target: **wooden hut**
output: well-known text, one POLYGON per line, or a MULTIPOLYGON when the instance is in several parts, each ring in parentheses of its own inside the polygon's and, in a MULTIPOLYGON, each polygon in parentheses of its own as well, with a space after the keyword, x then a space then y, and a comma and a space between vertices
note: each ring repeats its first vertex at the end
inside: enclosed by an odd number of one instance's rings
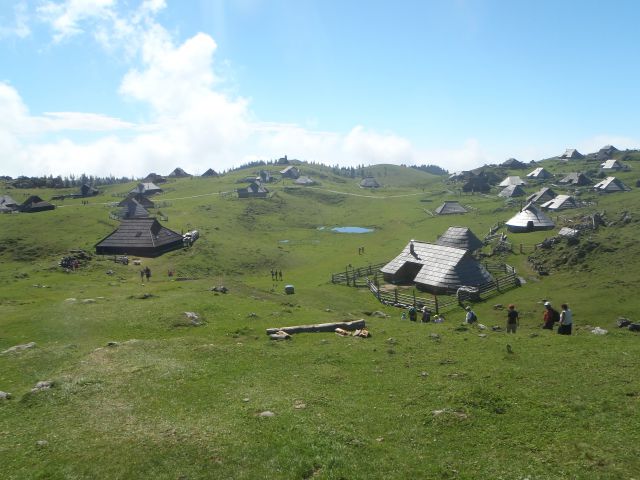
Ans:
POLYGON ((168 176, 168 177, 173 178, 180 178, 191 177, 192 175, 188 173, 181 168, 177 166, 168 176))
POLYGON ((574 149, 566 149, 564 153, 557 158, 559 158, 564 160, 568 160, 583 159, 584 155, 579 152, 578 150, 574 149))
POLYGON ((54 205, 50 203, 45 201, 38 196, 34 195, 28 198, 24 203, 19 206, 19 211, 26 213, 33 213, 55 209, 54 205))
POLYGON ((122 202, 122 204, 119 216, 122 219, 140 218, 144 218, 149 217, 149 212, 136 200, 132 198, 129 198, 122 202))
POLYGON ((520 233, 541 230, 549 230, 555 227, 554 223, 542 210, 531 203, 529 203, 517 214, 506 222, 505 224, 508 230, 515 233, 520 233))
POLYGON ((474 258, 468 250, 412 240, 405 247, 399 255, 381 268, 385 281, 400 284, 415 284, 418 289, 435 294, 451 293, 463 286, 478 286, 492 280, 490 273, 474 258))
POLYGON ((557 195, 552 189, 547 187, 543 187, 538 191, 531 195, 527 197, 526 202, 529 203, 534 203, 539 204, 553 199, 557 195))
POLYGON ((607 170, 618 171, 624 169, 623 165, 616 160, 614 159, 608 159, 601 164, 601 169, 603 170, 607 170))
POLYGON ((585 174, 577 172, 571 172, 557 182, 560 184, 569 185, 582 186, 589 185, 593 183, 585 174))
POLYGON ((483 242, 467 227, 451 226, 446 230, 444 234, 437 239, 436 243, 437 245, 446 246, 463 249, 468 251, 473 252, 483 246, 483 242))
POLYGON ((524 163, 514 158, 509 158, 501 164, 501 166, 506 168, 513 169, 522 169, 527 168, 527 164, 524 163))
POLYGON ((95 196, 99 194, 99 190, 94 187, 87 184, 83 184, 80 189, 79 196, 82 197, 88 197, 95 196))
POLYGON ((457 201, 444 201, 444 203, 437 208, 436 207, 435 213, 438 215, 443 215, 462 214, 467 213, 467 209, 466 209, 457 201))
POLYGON ((627 191, 631 189, 624 184, 624 183, 615 177, 607 177, 607 178, 598 183, 593 186, 594 190, 601 192, 609 193, 614 192, 627 191))
POLYGON ((220 175, 211 168, 209 168, 200 176, 205 177, 216 177, 220 175))
POLYGON ((361 180, 360 184, 359 184, 361 188, 378 188, 381 186, 380 185, 374 177, 366 177, 361 180))
POLYGON ((578 206, 574 198, 569 195, 562 194, 556 196, 556 197, 541 204, 541 208, 545 210, 552 210, 556 211, 561 210, 575 208, 578 206))
POLYGON ((133 189, 128 193, 134 194, 151 195, 161 193, 162 189, 153 183, 151 182, 141 182, 133 189))
POLYGON ((500 192, 499 192, 498 196, 506 198, 511 198, 518 197, 526 195, 525 190, 519 185, 508 185, 500 192))
POLYGON ((267 197, 269 190, 265 187, 258 181, 254 181, 245 188, 240 188, 236 190, 239 198, 263 198, 267 197))
POLYGON ((172 250, 183 247, 183 236, 163 226, 154 218, 123 219, 119 227, 113 232, 96 244, 95 248, 97 254, 108 255, 120 255, 125 254, 146 257, 155 257, 172 250))
POLYGON ((543 180, 551 178, 553 175, 545 169, 542 167, 538 167, 526 175, 526 178, 537 180, 543 180))
POLYGON ((123 200, 117 206, 122 207, 126 205, 130 199, 134 200, 144 207, 146 209, 150 209, 155 207, 154 202, 146 196, 137 192, 136 194, 130 194, 123 200))
POLYGON ((0 195, 0 213, 10 213, 19 209, 19 205, 13 198, 8 195, 0 195))
POLYGON ((522 180, 520 176, 507 176, 506 178, 501 181, 498 185, 498 186, 502 187, 506 187, 512 185, 517 185, 521 186, 526 185, 526 181, 522 180))
POLYGON ((301 176, 293 182, 297 185, 307 186, 311 186, 316 184, 315 180, 314 180, 307 176, 301 176))
POLYGON ((291 165, 289 165, 279 172, 282 176, 284 178, 296 179, 299 178, 300 174, 300 170, 295 166, 291 165))

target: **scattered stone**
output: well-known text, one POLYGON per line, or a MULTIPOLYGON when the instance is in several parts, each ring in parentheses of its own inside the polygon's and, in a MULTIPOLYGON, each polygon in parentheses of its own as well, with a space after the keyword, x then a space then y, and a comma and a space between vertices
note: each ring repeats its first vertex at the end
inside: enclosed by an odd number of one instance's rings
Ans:
POLYGON ((498 326, 493 326, 491 327, 492 331, 502 331, 502 327, 498 326))
POLYGON ((145 293, 138 296, 136 297, 139 299, 148 299, 154 297, 154 295, 150 293, 145 293))
POLYGON ((381 311, 373 311, 375 312, 371 312, 370 316, 380 318, 389 318, 389 315, 381 311))
POLYGON ((109 341, 107 344, 108 347, 118 347, 120 344, 116 341, 109 341))
POLYGON ((333 311, 329 308, 327 308, 326 307, 325 312, 331 312, 333 311))
POLYGON ((106 273, 108 275, 113 275, 115 272, 112 270, 107 270, 106 273))
POLYGON ((636 332, 640 331, 640 323, 632 323, 627 327, 629 331, 633 331, 636 332))
POLYGON ((292 339, 291 335, 284 331, 280 330, 278 332, 274 333, 268 335, 270 339, 275 340, 290 340, 292 339))
POLYGON ((617 321, 617 326, 620 328, 626 327, 630 325, 632 322, 628 319, 624 317, 619 317, 617 321))
POLYGON ((247 315, 248 318, 256 318, 258 317, 257 313, 253 312, 252 312, 247 315))
POLYGON ((275 415, 275 413, 267 410, 268 411, 264 411, 259 414, 259 417, 265 417, 267 418, 276 416, 275 415))
POLYGON ((487 334, 478 334, 478 337, 482 338, 486 338, 487 336, 487 334))
POLYGON ((36 446, 40 448, 44 448, 44 447, 48 446, 49 442, 46 440, 39 440, 37 441, 36 442, 36 446))
POLYGON ((251 400, 247 397, 243 398, 242 401, 246 403, 250 401, 251 400))
POLYGON ((72 297, 70 298, 65 299, 65 303, 73 303, 77 302, 77 299, 72 297))
POLYGON ((422 371, 421 373, 420 371, 420 376, 424 378, 428 376, 429 375, 428 372, 424 371, 422 371))
POLYGON ((481 330, 485 330, 487 328, 484 324, 478 323, 477 326, 477 328, 481 330))
POLYGON ((29 342, 29 343, 17 345, 11 347, 1 352, 3 354, 13 353, 22 351, 36 347, 36 343, 34 342, 29 342))
POLYGON ((89 304, 96 303, 96 300, 91 298, 87 298, 82 300, 81 303, 85 304, 89 304))
POLYGON ((304 409, 306 408, 306 404, 304 402, 300 401, 296 401, 294 404, 294 409, 304 409))
POLYGON ((593 334, 600 335, 604 335, 608 333, 608 331, 597 326, 590 332, 593 334))
POLYGON ((2 391, 0 391, 0 400, 7 400, 11 398, 12 397, 11 393, 2 391))
POLYGON ((384 441, 384 437, 377 437, 376 440, 378 442, 382 442, 384 441))
POLYGON ((397 342, 395 338, 391 337, 386 340, 386 343, 393 345, 395 345, 397 342))
POLYGON ((202 323, 198 314, 194 312, 184 312, 186 318, 190 321, 191 325, 195 326, 199 326, 203 324, 202 323))
POLYGON ((504 308, 503 304, 495 304, 494 306, 493 304, 493 309, 496 310, 500 310, 504 309, 504 308))
POLYGON ((440 340, 441 338, 439 334, 435 333, 432 333, 428 336, 433 340, 440 340))
POLYGON ((215 286, 210 289, 212 291, 221 293, 226 294, 228 291, 227 287, 226 287, 222 285, 218 285, 220 286, 215 286))
POLYGON ((47 380, 45 381, 38 381, 35 386, 31 389, 31 392, 35 393, 39 391, 46 390, 50 389, 53 385, 52 381, 47 380))

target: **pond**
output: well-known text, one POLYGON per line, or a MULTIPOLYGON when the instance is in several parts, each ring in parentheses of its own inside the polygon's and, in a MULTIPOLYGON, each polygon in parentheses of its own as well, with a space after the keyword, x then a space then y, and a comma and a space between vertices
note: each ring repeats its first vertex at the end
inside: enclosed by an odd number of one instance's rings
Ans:
POLYGON ((361 227, 348 226, 344 227, 335 227, 331 229, 333 231, 339 233, 354 233, 358 234, 369 233, 374 231, 374 229, 367 228, 361 227))

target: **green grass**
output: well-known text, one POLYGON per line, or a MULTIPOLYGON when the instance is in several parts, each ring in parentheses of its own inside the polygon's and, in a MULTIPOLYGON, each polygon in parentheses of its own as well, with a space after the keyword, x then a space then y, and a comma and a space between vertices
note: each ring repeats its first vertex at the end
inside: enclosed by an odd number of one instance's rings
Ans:
MULTIPOLYGON (((637 376, 638 335, 615 327, 618 316, 634 317, 640 306, 635 291, 639 278, 637 191, 593 197, 598 205, 560 214, 572 218, 603 210, 612 224, 589 235, 574 248, 562 243, 551 251, 532 253, 552 267, 549 276, 539 277, 527 264, 533 245, 551 235, 550 231, 508 236, 526 249, 505 257, 527 282, 523 287, 473 307, 486 326, 503 325, 505 313, 493 304, 517 303, 523 324, 516 335, 477 329, 457 330, 464 311, 449 311, 444 325, 400 322, 400 311, 379 304, 367 291, 329 284, 331 272, 391 259, 412 238, 433 241, 450 225, 468 225, 478 236, 516 212, 494 196, 456 196, 455 188, 428 174, 393 166, 377 166, 372 172, 384 186, 374 193, 357 188, 357 180, 338 178, 319 166, 303 166, 303 172, 323 182, 316 190, 275 184, 268 200, 242 200, 217 194, 237 187, 236 179, 248 175, 245 170, 215 179, 177 179, 157 200, 166 202, 167 226, 177 231, 197 228, 203 234, 192 249, 141 260, 155 273, 149 283, 141 285, 137 269, 96 257, 78 272, 64 274, 56 263, 70 248, 91 248, 115 227, 105 203, 117 201, 132 185, 111 186, 84 207, 79 200, 65 200, 64 207, 34 215, 0 215, 0 350, 34 340, 36 348, 0 356, 0 390, 11 392, 14 398, 0 402, 0 462, 4 478, 86 479, 91 478, 502 478, 507 479, 632 478, 640 469, 636 446, 640 440, 637 426, 640 386, 637 376), (358 319, 365 317, 372 339, 341 338, 333 334, 298 334, 289 342, 271 342, 265 334, 267 327, 358 319), (543 298, 571 304, 576 320, 576 334, 568 338, 540 329, 543 298), (474 208, 465 216, 435 217, 427 213, 451 198, 474 208), (370 235, 340 235, 328 228, 349 225, 376 228, 370 235), (205 323, 194 328, 185 321, 184 311, 196 311, 205 323), (54 380, 49 391, 29 392, 38 380, 54 380), (269 269, 283 269, 284 282, 272 282, 269 269), (174 281, 165 275, 169 268, 191 281, 174 281), (592 335, 590 325, 609 329, 608 336, 592 335), (231 289, 227 295, 209 291, 220 283, 231 289), (625 210, 633 213, 630 223, 616 222, 625 210), (287 282, 296 285, 295 296, 282 293, 287 282), (383 310, 390 318, 368 317, 372 310, 383 310), (266 410, 276 413, 271 419, 258 416, 266 410), (597 249, 585 249, 586 241, 598 243, 597 249)), ((548 169, 572 171, 575 166, 557 162, 548 169)), ((623 180, 633 185, 633 170, 623 180)), ((37 193, 50 199, 52 190, 37 193)))

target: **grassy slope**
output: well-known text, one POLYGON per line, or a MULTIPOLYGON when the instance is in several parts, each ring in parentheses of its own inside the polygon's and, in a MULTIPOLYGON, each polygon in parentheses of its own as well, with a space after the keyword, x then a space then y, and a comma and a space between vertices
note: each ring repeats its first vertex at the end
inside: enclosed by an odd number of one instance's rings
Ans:
MULTIPOLYGON (((450 225, 467 225, 480 236, 498 220, 507 220, 515 211, 493 196, 458 196, 438 179, 422 172, 382 165, 373 171, 384 187, 374 193, 357 188, 357 181, 335 177, 319 166, 302 169, 323 184, 310 190, 277 183, 269 200, 243 200, 218 195, 233 188, 246 171, 214 179, 183 179, 171 183, 161 197, 167 226, 178 231, 196 228, 204 234, 192 249, 142 261, 155 272, 151 282, 141 286, 135 265, 123 266, 97 259, 73 275, 60 272, 55 263, 70 248, 89 249, 115 226, 102 202, 114 201, 131 186, 112 186, 86 206, 73 199, 51 213, 0 216, 0 282, 0 349, 35 340, 36 349, 0 356, 0 390, 12 392, 14 399, 0 403, 0 463, 7 478, 265 478, 628 478, 640 469, 633 447, 640 440, 636 425, 640 386, 634 371, 638 336, 613 327, 618 315, 633 317, 640 305, 633 291, 640 275, 636 222, 603 228, 590 238, 601 245, 584 257, 575 269, 558 260, 576 253, 563 246, 548 254, 560 266, 547 277, 537 277, 525 261, 530 252, 507 257, 527 281, 524 287, 477 306, 476 311, 486 325, 502 324, 504 313, 490 307, 496 303, 517 303, 523 326, 515 337, 491 332, 483 339, 476 330, 456 331, 462 312, 452 312, 444 325, 400 323, 398 311, 382 306, 367 292, 329 284, 330 273, 355 265, 389 260, 411 238, 432 241, 450 225), (270 342, 263 333, 266 327, 361 318, 370 310, 385 310, 390 319, 365 318, 374 336, 366 340, 340 338, 330 334, 299 335, 287 343, 270 342), (542 297, 573 305, 578 333, 568 339, 539 329, 542 297), (457 199, 473 208, 472 214, 451 218, 428 215, 445 199, 457 199), (371 235, 341 235, 317 228, 345 225, 375 227, 371 235), (185 327, 182 311, 197 311, 207 322, 201 327, 185 327), (52 391, 28 393, 37 380, 55 380, 52 391), (162 274, 170 268, 196 281, 174 282, 162 274), (586 323, 611 329, 605 337, 589 334, 586 323), (268 270, 283 269, 285 281, 274 285, 268 270), (297 287, 295 296, 282 295, 282 285, 291 282, 297 287), (208 289, 221 282, 231 289, 225 296, 208 289), (275 412, 273 419, 256 416, 264 409, 275 412), (507 341, 516 354, 506 354, 507 341), (356 255, 363 244, 366 255, 356 255)), ((605 211, 611 221, 640 203, 636 191, 593 198, 598 204, 569 214, 605 211)), ((527 248, 549 236, 549 232, 509 236, 527 248)), ((548 164, 557 173, 583 169, 581 165, 548 164)), ((633 170, 620 176, 633 186, 633 170)))

